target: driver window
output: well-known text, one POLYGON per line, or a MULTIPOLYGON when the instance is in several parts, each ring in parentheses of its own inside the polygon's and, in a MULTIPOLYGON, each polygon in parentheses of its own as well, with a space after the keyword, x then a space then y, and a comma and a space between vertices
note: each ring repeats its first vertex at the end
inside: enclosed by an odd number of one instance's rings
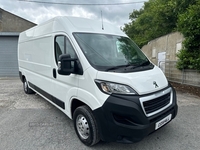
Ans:
POLYGON ((66 38, 66 54, 70 54, 71 58, 77 58, 75 51, 70 42, 68 38, 66 38))
POLYGON ((56 64, 58 61, 58 59, 60 55, 65 54, 66 50, 65 49, 65 40, 64 36, 56 36, 55 41, 55 50, 56 64))
POLYGON ((55 39, 55 55, 56 63, 58 63, 59 56, 63 54, 70 54, 71 58, 77 58, 76 54, 73 47, 72 46, 69 40, 66 36, 62 35, 58 35, 60 36, 56 36, 55 39))

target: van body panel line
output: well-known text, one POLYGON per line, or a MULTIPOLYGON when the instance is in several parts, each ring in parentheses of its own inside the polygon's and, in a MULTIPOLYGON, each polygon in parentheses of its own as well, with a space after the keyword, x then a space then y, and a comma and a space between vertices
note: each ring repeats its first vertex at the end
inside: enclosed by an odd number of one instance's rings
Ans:
POLYGON ((102 141, 117 142, 128 143, 137 142, 141 140, 150 134, 155 131, 155 124, 162 119, 171 114, 172 116, 171 120, 174 119, 177 114, 178 108, 176 100, 176 94, 174 89, 172 89, 173 93, 173 103, 167 108, 161 112, 157 114, 150 117, 147 117, 144 113, 141 107, 141 105, 139 99, 142 96, 127 96, 123 95, 123 96, 110 95, 102 107, 97 109, 93 111, 98 124, 99 131, 102 141))
POLYGON ((45 97, 52 102, 58 106, 63 109, 65 109, 65 103, 64 102, 60 100, 48 93, 43 90, 30 82, 28 82, 29 86, 35 90, 36 91, 43 95, 45 97))

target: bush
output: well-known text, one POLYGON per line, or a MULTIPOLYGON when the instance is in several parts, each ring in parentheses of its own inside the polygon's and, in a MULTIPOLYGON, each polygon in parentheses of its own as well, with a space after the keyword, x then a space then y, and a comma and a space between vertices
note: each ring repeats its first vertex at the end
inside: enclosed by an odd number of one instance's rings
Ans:
POLYGON ((200 44, 199 40, 200 36, 200 2, 199 0, 196 4, 190 5, 190 6, 185 12, 185 13, 179 15, 177 26, 178 26, 178 30, 184 35, 185 39, 183 43, 184 49, 180 51, 177 55, 177 56, 179 59, 177 63, 177 68, 180 69, 195 69, 200 70, 200 44))
POLYGON ((177 56, 179 59, 177 62, 177 68, 181 70, 186 69, 192 69, 199 70, 200 72, 200 51, 195 51, 191 52, 187 50, 183 49, 182 51, 181 49, 177 55, 177 56))

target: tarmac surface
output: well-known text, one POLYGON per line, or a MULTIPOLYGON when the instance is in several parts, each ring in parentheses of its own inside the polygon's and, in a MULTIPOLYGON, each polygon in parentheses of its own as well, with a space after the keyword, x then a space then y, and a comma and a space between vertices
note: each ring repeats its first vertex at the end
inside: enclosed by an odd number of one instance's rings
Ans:
POLYGON ((75 133, 72 121, 64 114, 59 110, 37 94, 31 95, 24 94, 22 82, 17 78, 0 78, 0 150, 33 150, 37 149, 48 150, 82 150, 86 149, 117 150, 123 150, 121 149, 130 150, 200 150, 200 98, 196 96, 185 93, 177 92, 177 94, 179 109, 177 117, 167 125, 161 129, 145 138, 140 142, 131 144, 111 143, 102 142, 92 147, 84 146, 79 140, 75 133))

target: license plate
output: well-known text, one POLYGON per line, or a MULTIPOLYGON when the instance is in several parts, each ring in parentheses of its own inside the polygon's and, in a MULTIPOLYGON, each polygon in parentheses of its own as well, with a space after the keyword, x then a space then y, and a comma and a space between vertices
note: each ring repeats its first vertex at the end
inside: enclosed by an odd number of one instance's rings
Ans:
POLYGON ((172 115, 171 114, 169 115, 156 123, 155 126, 155 130, 159 129, 161 127, 167 123, 171 120, 172 115))

